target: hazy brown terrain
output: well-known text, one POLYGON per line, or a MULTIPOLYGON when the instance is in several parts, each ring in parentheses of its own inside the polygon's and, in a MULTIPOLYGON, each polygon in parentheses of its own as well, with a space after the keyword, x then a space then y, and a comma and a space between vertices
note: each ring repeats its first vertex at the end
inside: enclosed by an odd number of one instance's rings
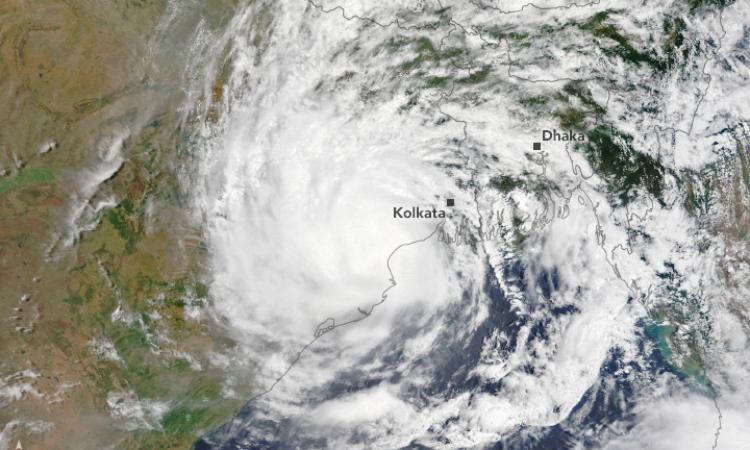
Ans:
POLYGON ((225 400, 222 391, 224 373, 208 362, 208 351, 219 351, 232 343, 219 337, 209 318, 200 312, 208 302, 205 284, 201 282, 201 232, 187 219, 185 201, 177 180, 182 130, 175 112, 182 95, 177 85, 182 62, 178 51, 172 61, 155 54, 151 45, 165 14, 166 2, 141 0, 7 0, 0 3, 0 315, 0 448, 14 448, 19 439, 25 449, 130 447, 135 448, 187 448, 199 432, 223 422, 239 404, 239 400, 225 400))

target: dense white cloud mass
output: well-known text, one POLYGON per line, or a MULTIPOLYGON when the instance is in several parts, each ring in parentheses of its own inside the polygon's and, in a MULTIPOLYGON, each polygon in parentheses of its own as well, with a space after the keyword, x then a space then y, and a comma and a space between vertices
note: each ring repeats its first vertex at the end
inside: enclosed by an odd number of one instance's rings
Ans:
POLYGON ((725 99, 730 88, 747 82, 748 64, 733 51, 748 44, 741 25, 750 13, 742 3, 694 12, 684 5, 650 1, 644 8, 624 2, 439 2, 301 1, 255 2, 240 7, 225 36, 202 53, 229 55, 212 68, 229 73, 220 102, 195 113, 204 121, 196 146, 201 159, 193 192, 207 229, 215 311, 246 344, 241 357, 251 360, 257 393, 233 422, 205 437, 201 445, 229 448, 396 448, 414 445, 457 449, 503 442, 509 448, 713 448, 740 449, 750 434, 742 405, 747 399, 747 317, 735 312, 747 287, 717 278, 732 251, 707 221, 685 205, 686 178, 718 162, 723 147, 736 147, 750 103, 725 99), (585 134, 583 143, 547 141, 540 151, 531 147, 545 128, 585 134), (684 17, 686 49, 670 52, 669 31, 674 17, 684 17), (447 218, 400 218, 393 210, 446 211, 447 218))

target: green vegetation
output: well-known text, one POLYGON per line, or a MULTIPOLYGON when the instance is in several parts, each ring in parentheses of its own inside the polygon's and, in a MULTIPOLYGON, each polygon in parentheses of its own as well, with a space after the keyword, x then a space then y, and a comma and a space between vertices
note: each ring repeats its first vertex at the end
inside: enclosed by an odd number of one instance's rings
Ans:
POLYGON ((445 87, 452 78, 445 76, 434 76, 428 78, 425 82, 425 87, 432 88, 445 87))
POLYGON ((429 39, 425 37, 420 37, 412 45, 417 53, 417 57, 402 64, 401 67, 402 70, 408 72, 423 65, 424 63, 432 61, 437 61, 441 58, 438 52, 437 52, 429 39))
POLYGON ((614 41, 617 45, 600 47, 605 54, 617 56, 628 62, 636 64, 644 63, 647 64, 657 71, 662 72, 666 70, 667 64, 651 54, 637 50, 614 24, 605 23, 610 14, 607 10, 594 15, 590 19, 579 26, 579 28, 590 33, 597 38, 614 41))
POLYGON ((497 26, 492 26, 484 29, 484 33, 488 36, 498 41, 506 39, 516 41, 521 41, 526 39, 530 36, 528 32, 506 31, 502 30, 497 26))
POLYGON ((496 189, 501 192, 506 194, 514 190, 523 186, 523 182, 513 177, 504 175, 502 175, 495 177, 491 178, 490 182, 490 186, 496 189))
POLYGON ((74 352, 73 346, 69 339, 65 335, 64 331, 60 329, 54 329, 49 332, 52 338, 51 342, 66 355, 71 358, 74 352))
POLYGON ((476 71, 465 77, 456 80, 457 83, 466 84, 476 84, 482 82, 486 80, 490 72, 491 68, 489 65, 484 65, 481 69, 476 71))
POLYGON ((634 189, 642 188, 657 198, 661 197, 665 170, 661 163, 649 155, 636 151, 632 146, 632 137, 619 131, 608 125, 600 124, 596 121, 586 120, 591 116, 601 119, 607 111, 595 101, 591 92, 584 82, 573 81, 566 84, 554 98, 564 104, 552 113, 557 118, 562 129, 584 133, 587 139, 579 147, 593 168, 607 184, 609 190, 624 204, 632 202, 634 189))
POLYGON ((571 107, 567 107, 565 108, 554 111, 553 115, 557 118, 562 128, 567 129, 579 130, 584 128, 584 123, 586 116, 585 112, 579 109, 571 107))
POLYGON ((437 53, 429 38, 421 37, 416 40, 415 44, 417 53, 422 54, 427 54, 436 55, 437 53))
POLYGON ((134 325, 122 326, 114 327, 110 336, 113 340, 113 342, 119 353, 128 359, 131 354, 148 348, 148 337, 140 328, 137 323, 134 325))
POLYGON ((387 41, 383 45, 385 49, 392 53, 399 51, 405 47, 409 44, 409 39, 403 36, 398 36, 392 37, 387 41))
POLYGON ((171 409, 162 417, 160 422, 161 430, 135 432, 126 446, 130 448, 157 449, 188 448, 202 432, 208 431, 227 419, 227 404, 234 408, 240 406, 238 401, 224 399, 221 393, 221 385, 212 379, 205 377, 196 377, 189 384, 186 389, 176 402, 171 405, 171 409))
POLYGON ((681 18, 677 17, 672 19, 664 19, 663 28, 667 38, 663 46, 663 50, 666 57, 668 66, 673 66, 676 60, 678 50, 682 48, 682 54, 683 58, 688 58, 689 48, 685 47, 683 48, 685 41, 686 22, 681 18))
POLYGON ((0 195, 4 194, 7 191, 12 189, 29 185, 40 184, 46 184, 54 181, 55 176, 52 169, 44 167, 39 167, 35 168, 27 168, 18 173, 15 177, 0 179, 0 195))
POLYGON ((735 0, 686 0, 692 12, 693 11, 705 7, 714 7, 723 8, 730 5, 734 3, 735 0))
POLYGON ((619 132, 613 128, 605 125, 599 125, 586 132, 587 140, 583 145, 583 152, 594 170, 605 180, 611 192, 615 194, 624 205, 633 200, 633 191, 637 188, 642 188, 657 198, 661 198, 665 168, 659 162, 649 155, 638 152, 631 147, 632 137, 619 132))
POLYGON ((571 81, 564 86, 562 91, 554 97, 565 105, 555 110, 553 114, 559 121, 561 128, 579 131, 584 131, 587 125, 586 120, 587 116, 601 117, 606 113, 605 109, 595 101, 591 92, 584 82, 576 81, 571 81))
MULTIPOLYGON (((398 65, 395 72, 401 77, 411 74, 423 80, 423 87, 427 89, 442 88, 449 86, 453 82, 466 85, 484 82, 492 70, 490 64, 471 68, 466 76, 458 77, 454 75, 455 71, 472 67, 467 50, 460 47, 452 47, 438 48, 430 38, 423 36, 412 38, 399 35, 391 38, 382 44, 382 48, 391 53, 401 52, 406 50, 410 50, 411 57, 398 65)), ((414 105, 407 105, 404 110, 414 105)))
POLYGON ((195 288, 195 292, 197 297, 200 298, 207 298, 208 296, 208 288, 205 284, 198 282, 197 281, 195 288))
POLYGON ((453 47, 449 47, 441 50, 437 50, 430 39, 426 37, 420 37, 412 41, 404 41, 404 37, 400 37, 389 40, 385 45, 385 48, 392 52, 401 50, 409 45, 416 53, 416 57, 400 65, 401 72, 408 72, 421 67, 429 63, 436 64, 442 61, 448 61, 462 56, 466 53, 464 49, 453 47))
POLYGON ((548 104, 548 98, 544 96, 533 96, 521 98, 519 102, 523 105, 527 107, 533 107, 542 106, 548 104))
POLYGON ((142 232, 138 227, 140 223, 129 219, 132 215, 132 204, 126 200, 119 206, 115 208, 107 210, 104 215, 107 221, 114 227, 118 234, 125 242, 125 249, 126 253, 133 253, 137 241, 142 232))
POLYGON ((71 318, 76 325, 80 324, 81 318, 79 310, 82 305, 91 299, 86 299, 77 293, 73 293, 67 297, 62 300, 62 302, 68 305, 71 318))
POLYGON ((175 407, 164 416, 161 423, 165 433, 170 434, 178 433, 183 434, 192 433, 205 428, 216 421, 215 412, 211 406, 212 402, 222 398, 220 384, 212 380, 199 378, 194 381, 175 407))
POLYGON ((605 113, 605 109, 595 101, 591 92, 584 82, 578 81, 571 81, 566 84, 563 89, 563 92, 569 96, 577 99, 586 107, 589 112, 598 115, 602 115, 605 113))

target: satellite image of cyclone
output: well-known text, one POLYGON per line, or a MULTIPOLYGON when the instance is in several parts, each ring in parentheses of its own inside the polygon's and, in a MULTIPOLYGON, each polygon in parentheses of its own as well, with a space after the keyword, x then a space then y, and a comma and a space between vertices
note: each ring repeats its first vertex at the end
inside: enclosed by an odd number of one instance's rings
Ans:
POLYGON ((735 0, 0 0, 0 394, 0 449, 255 449, 750 450, 750 1, 735 0))

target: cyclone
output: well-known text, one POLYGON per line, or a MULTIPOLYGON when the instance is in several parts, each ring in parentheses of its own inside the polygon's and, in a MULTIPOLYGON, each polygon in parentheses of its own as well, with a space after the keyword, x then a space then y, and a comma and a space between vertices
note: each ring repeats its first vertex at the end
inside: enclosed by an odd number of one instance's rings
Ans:
MULTIPOLYGON (((668 78, 666 56, 653 56, 622 40, 647 19, 638 11, 623 12, 611 5, 544 2, 494 5, 490 2, 287 2, 255 2, 241 6, 222 37, 206 45, 218 57, 207 77, 224 77, 212 106, 203 108, 193 199, 206 228, 215 312, 242 344, 238 358, 250 361, 254 392, 234 419, 200 438, 196 448, 520 448, 636 448, 653 439, 652 417, 663 417, 676 400, 705 419, 672 417, 671 432, 654 441, 661 448, 675 448, 681 427, 700 427, 701 433, 680 449, 717 446, 723 424, 742 420, 732 405, 721 411, 718 372, 687 369, 660 351, 659 333, 670 323, 659 303, 667 294, 665 267, 700 267, 701 250, 691 250, 695 228, 672 225, 696 223, 690 212, 676 206, 682 183, 675 173, 711 158, 705 144, 714 136, 718 145, 732 145, 735 134, 710 134, 725 108, 708 97, 721 84, 703 84, 695 96, 676 97, 689 78, 705 79, 720 47, 701 53, 705 65, 668 78), (655 118, 630 106, 640 94, 662 110, 655 118), (607 44, 574 38, 591 31, 611 38, 607 44), (657 73, 659 93, 649 92, 649 70, 657 73), (633 428, 643 431, 643 441, 624 439, 633 428), (614 78, 632 90, 617 91, 608 84, 614 78), (612 147, 627 154, 613 157, 612 147)), ((695 39, 727 37, 725 12, 706 12, 694 22, 695 39)), ((651 1, 661 16, 670 18, 681 6, 651 1)), ((749 430, 741 426, 724 434, 727 442, 743 440, 749 430)), ((697 293, 701 282, 686 289, 697 293)))

